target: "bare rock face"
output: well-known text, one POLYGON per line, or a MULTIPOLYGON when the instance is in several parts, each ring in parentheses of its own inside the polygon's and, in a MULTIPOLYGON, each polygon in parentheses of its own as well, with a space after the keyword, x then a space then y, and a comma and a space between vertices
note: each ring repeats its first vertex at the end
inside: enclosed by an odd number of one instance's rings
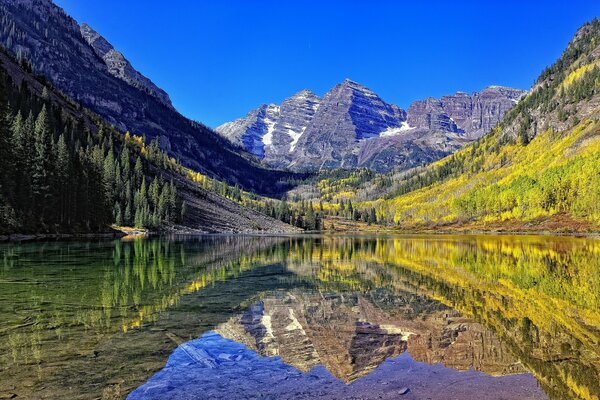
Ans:
POLYGON ((114 76, 143 91, 156 98, 161 102, 168 107, 173 108, 170 98, 166 92, 158 87, 149 79, 133 68, 129 61, 118 51, 103 37, 89 26, 85 23, 80 26, 81 35, 94 50, 99 57, 103 59, 110 73, 114 76))
POLYGON ((412 126, 419 128, 456 134, 470 140, 476 140, 493 128, 499 123, 507 111, 514 106, 526 91, 498 86, 491 86, 479 92, 475 92, 471 95, 464 92, 458 92, 454 95, 444 96, 438 100, 433 98, 414 102, 408 110, 408 123, 412 126))
POLYGON ((272 105, 263 105, 257 109, 250 112, 243 118, 224 124, 218 128, 219 133, 234 143, 242 147, 251 153, 261 158, 265 157, 265 141, 273 132, 273 128, 279 117, 279 106, 272 105))
POLYGON ((346 80, 336 86, 321 99, 309 91, 302 91, 283 102, 276 112, 266 113, 261 111, 266 105, 254 111, 243 118, 220 126, 216 131, 261 158, 270 166, 300 171, 314 171, 319 169, 348 168, 367 168, 379 172, 387 172, 394 169, 403 170, 433 162, 461 148, 466 144, 480 137, 498 124, 504 115, 526 91, 496 86, 471 94, 461 92, 438 99, 430 98, 414 102, 406 112, 395 105, 385 102, 371 90, 351 80, 346 80))
POLYGON ((459 132, 459 129, 455 121, 445 112, 442 101, 432 98, 427 99, 414 102, 410 107, 408 111, 408 121, 409 125, 418 128, 435 131, 452 132, 459 132))
POLYGON ((283 168, 287 166, 291 160, 291 155, 299 139, 303 134, 319 106, 321 99, 309 90, 304 90, 287 99, 279 106, 273 104, 264 105, 252 111, 242 118, 224 124, 218 127, 216 131, 237 145, 241 146, 246 150, 260 158, 265 160, 270 166, 283 168))
POLYGON ((279 118, 274 126, 271 137, 267 136, 265 139, 265 161, 270 165, 281 168, 286 167, 292 160, 292 154, 297 146, 299 140, 305 132, 308 126, 313 119, 321 103, 321 99, 309 90, 304 90, 297 93, 283 102, 279 108, 280 114, 279 118))

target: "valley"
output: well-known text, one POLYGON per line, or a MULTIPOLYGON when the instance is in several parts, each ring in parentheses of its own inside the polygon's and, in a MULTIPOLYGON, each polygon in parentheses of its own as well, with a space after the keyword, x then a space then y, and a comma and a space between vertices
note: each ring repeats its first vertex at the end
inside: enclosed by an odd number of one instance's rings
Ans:
POLYGON ((600 22, 597 2, 449 3, 331 1, 281 2, 178 2, 42 0, 0 0, 0 399, 178 400, 183 399, 600 400, 600 22))
MULTIPOLYGON (((134 68, 128 59, 87 23, 79 24, 51 1, 6 0, 0 7, 3 27, 0 38, 8 57, 3 63, 8 78, 7 89, 43 97, 32 109, 37 114, 44 101, 58 112, 68 111, 73 124, 85 114, 83 126, 91 132, 110 130, 113 142, 121 132, 146 159, 148 148, 156 155, 145 173, 149 179, 160 171, 161 180, 177 182, 179 207, 191 208, 185 219, 155 215, 151 201, 145 217, 136 219, 133 204, 134 190, 124 197, 113 198, 128 181, 122 170, 116 182, 111 171, 100 173, 109 198, 101 231, 111 225, 185 232, 269 232, 373 230, 386 231, 543 231, 567 233, 588 233, 598 231, 598 99, 598 22, 594 20, 582 26, 557 62, 546 69, 529 91, 500 86, 413 101, 406 110, 387 102, 363 84, 347 79, 320 96, 306 88, 277 104, 264 104, 243 117, 213 129, 187 119, 175 110, 167 93, 134 68)), ((18 196, 13 189, 22 182, 13 180, 3 184, 5 203, 5 233, 52 232, 99 229, 86 224, 45 223, 23 228, 23 217, 13 215, 18 196)), ((11 119, 19 112, 24 119, 30 108, 10 102, 11 119)), ((50 145, 57 145, 62 128, 56 127, 50 145)), ((101 147, 103 159, 109 158, 107 137, 101 147)), ((74 154, 81 141, 65 142, 74 154)), ((112 159, 122 157, 117 144, 112 159)))

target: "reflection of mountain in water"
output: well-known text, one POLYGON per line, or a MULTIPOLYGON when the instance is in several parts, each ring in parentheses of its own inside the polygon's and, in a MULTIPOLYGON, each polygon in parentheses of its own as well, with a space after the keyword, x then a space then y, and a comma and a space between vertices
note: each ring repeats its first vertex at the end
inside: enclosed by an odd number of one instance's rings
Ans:
POLYGON ((408 351, 415 360, 432 364, 437 362, 460 371, 474 369, 494 376, 526 372, 496 336, 481 325, 463 317, 458 313, 434 301, 409 293, 391 294, 378 292, 367 296, 355 293, 334 294, 308 293, 296 291, 267 297, 251 307, 243 314, 217 327, 216 331, 226 337, 242 343, 264 356, 280 356, 284 362, 306 372, 321 364, 338 378, 348 383, 369 373, 387 359, 408 351), (385 310, 378 304, 377 300, 393 301, 396 307, 385 310), (415 313, 415 309, 421 309, 421 313, 415 313))
POLYGON ((249 349, 245 345, 223 337, 215 332, 208 332, 200 338, 180 345, 169 358, 166 366, 130 395, 128 400, 235 399, 253 399, 257 398, 306 400, 315 398, 332 400, 336 399, 389 400, 401 398, 406 399, 435 399, 496 400, 500 398, 507 400, 540 400, 546 398, 532 376, 523 374, 498 377, 491 377, 480 372, 472 371, 460 372, 437 365, 431 366, 414 361, 407 353, 385 361, 372 372, 349 383, 336 378, 324 366, 316 366, 309 371, 303 372, 287 364, 279 357, 264 357, 249 349))

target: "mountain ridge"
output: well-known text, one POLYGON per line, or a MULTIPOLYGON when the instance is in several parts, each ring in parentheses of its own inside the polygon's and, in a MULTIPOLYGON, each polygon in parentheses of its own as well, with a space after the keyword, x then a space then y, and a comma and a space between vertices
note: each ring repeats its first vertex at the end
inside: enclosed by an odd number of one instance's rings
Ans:
POLYGON ((282 104, 293 103, 299 94, 310 93, 312 108, 280 110, 276 104, 264 105, 250 112, 245 116, 217 127, 216 131, 234 143, 243 147, 273 167, 302 171, 339 168, 368 168, 378 172, 387 172, 394 169, 406 169, 434 161, 461 148, 464 144, 477 139, 496 125, 507 111, 524 95, 525 91, 496 85, 471 93, 459 92, 436 99, 432 97, 413 102, 407 111, 391 103, 387 103, 367 87, 350 79, 346 79, 320 97, 306 89, 284 100, 282 104), (300 120, 300 124, 283 124, 293 135, 277 129, 268 130, 268 124, 278 126, 278 118, 289 119, 300 120), (265 107, 276 110, 265 124, 260 110, 265 107), (271 138, 277 139, 277 149, 272 143, 271 138))
POLYGON ((170 99, 167 93, 154 84, 151 80, 135 69, 122 53, 117 50, 101 35, 85 22, 80 25, 80 31, 83 37, 89 45, 93 48, 95 52, 106 64, 110 73, 114 76, 123 80, 133 86, 147 92, 150 95, 156 98, 169 108, 174 109, 170 99))

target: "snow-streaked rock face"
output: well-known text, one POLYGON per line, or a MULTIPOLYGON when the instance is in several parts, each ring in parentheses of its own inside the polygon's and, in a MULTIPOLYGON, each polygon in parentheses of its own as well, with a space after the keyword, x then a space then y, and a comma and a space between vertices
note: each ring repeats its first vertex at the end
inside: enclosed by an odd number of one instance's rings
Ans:
POLYGON ((261 158, 270 166, 301 171, 312 171, 324 168, 369 168, 379 172, 385 172, 394 169, 405 169, 429 163, 455 151, 486 133, 500 122, 505 113, 518 101, 525 91, 497 86, 493 86, 472 94, 461 92, 438 99, 430 98, 413 102, 407 113, 395 105, 387 103, 371 90, 351 80, 345 80, 327 93, 321 99, 306 89, 281 103, 278 118, 261 112, 262 107, 240 119, 220 126, 216 131, 261 158))
POLYGON ((257 109, 250 112, 244 117, 234 121, 222 125, 216 130, 222 135, 232 142, 241 146, 245 149, 258 157, 263 158, 265 153, 265 148, 272 144, 275 123, 279 118, 280 108, 272 104, 270 105, 263 105, 257 109))
POLYGON ((292 153, 295 149, 299 140, 305 132, 310 122, 313 118, 321 103, 321 99, 313 93, 307 90, 304 90, 283 101, 280 107, 280 116, 274 128, 272 144, 265 149, 265 161, 270 165, 281 168, 287 167, 291 161, 292 153))
POLYGON ((234 143, 241 146, 251 153, 264 160, 271 166, 283 168, 287 166, 291 160, 291 154, 319 107, 321 99, 309 90, 303 90, 282 102, 281 106, 273 105, 264 105, 250 112, 244 117, 217 127, 216 131, 234 143))

